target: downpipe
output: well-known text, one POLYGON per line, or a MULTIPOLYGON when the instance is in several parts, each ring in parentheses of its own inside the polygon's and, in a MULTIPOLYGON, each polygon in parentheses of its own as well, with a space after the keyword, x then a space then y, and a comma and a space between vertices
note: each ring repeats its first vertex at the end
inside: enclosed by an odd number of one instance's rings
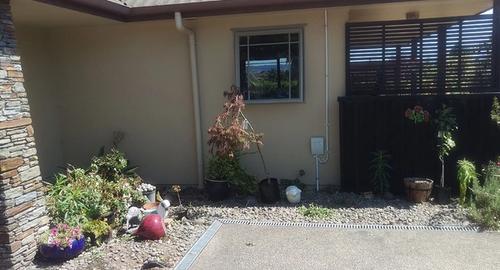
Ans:
POLYGON ((324 46, 325 60, 325 154, 321 156, 315 156, 316 182, 316 191, 319 192, 320 183, 319 168, 319 163, 324 164, 328 162, 330 149, 329 146, 330 124, 330 103, 329 98, 330 94, 329 91, 330 83, 329 52, 329 40, 328 36, 329 32, 328 17, 328 10, 324 8, 324 38, 325 42, 324 46))
POLYGON ((197 176, 198 188, 203 188, 203 178, 204 174, 203 159, 202 138, 201 127, 201 115, 199 91, 198 73, 198 69, 196 47, 196 37, 194 31, 184 26, 182 16, 180 12, 175 12, 175 22, 177 30, 184 33, 188 35, 189 41, 191 75, 192 89, 194 112, 195 129, 196 145, 197 167, 197 176))

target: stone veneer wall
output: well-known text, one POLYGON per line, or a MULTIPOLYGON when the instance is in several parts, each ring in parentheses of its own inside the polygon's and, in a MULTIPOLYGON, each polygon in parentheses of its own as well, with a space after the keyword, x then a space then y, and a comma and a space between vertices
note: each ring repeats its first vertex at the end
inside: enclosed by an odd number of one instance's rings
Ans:
POLYGON ((43 230, 47 229, 48 223, 43 194, 43 188, 35 145, 34 132, 32 127, 27 96, 23 83, 23 76, 20 58, 16 53, 16 44, 9 0, 0 0, 0 269, 25 269, 31 262, 37 251, 36 239, 43 230))

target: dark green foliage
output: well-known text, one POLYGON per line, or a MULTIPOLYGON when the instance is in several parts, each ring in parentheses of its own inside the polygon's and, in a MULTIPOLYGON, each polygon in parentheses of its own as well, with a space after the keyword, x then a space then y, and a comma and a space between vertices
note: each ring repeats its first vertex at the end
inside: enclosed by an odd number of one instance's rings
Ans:
POLYGON ((108 237, 111 230, 111 226, 105 221, 101 220, 93 220, 86 222, 83 226, 83 230, 85 233, 85 235, 91 239, 91 243, 95 245, 101 245, 104 240, 108 237))
POLYGON ((465 159, 457 161, 457 166, 458 168, 457 177, 459 184, 459 200, 461 205, 465 205, 467 195, 470 185, 474 182, 478 181, 478 175, 476 171, 475 165, 471 162, 465 159))
POLYGON ((246 195, 253 194, 257 191, 256 179, 252 176, 246 173, 246 172, 240 165, 239 159, 236 154, 236 157, 226 157, 226 158, 215 155, 214 154, 209 161, 207 176, 209 179, 216 180, 222 180, 229 181, 239 194, 246 195))
POLYGON ((494 97, 492 105, 491 113, 491 117, 492 121, 494 121, 499 127, 500 125, 500 103, 497 97, 494 97))
POLYGON ((484 226, 493 229, 500 229, 500 164, 498 163, 490 162, 483 170, 483 176, 484 182, 482 186, 477 180, 473 182, 473 189, 474 198, 470 212, 473 219, 484 226))
POLYGON ((390 172, 392 168, 389 163, 391 156, 385 151, 380 150, 372 153, 372 158, 370 162, 370 166, 369 168, 372 174, 372 181, 375 193, 382 194, 389 192, 390 188, 390 172))
POLYGON ((103 221, 110 227, 117 227, 122 224, 128 207, 132 205, 140 206, 146 201, 137 188, 141 181, 139 177, 129 177, 126 173, 126 160, 123 154, 116 150, 112 150, 111 152, 100 157, 94 158, 90 169, 85 169, 69 166, 64 174, 56 175, 54 183, 48 188, 47 197, 47 207, 53 223, 65 223, 71 226, 83 226, 84 233, 94 235, 97 241, 103 235, 98 235, 104 230, 103 221), (85 231, 88 227, 90 231, 85 231))
POLYGON ((105 149, 106 148, 102 147, 98 156, 93 158, 92 159, 91 164, 89 170, 105 179, 109 181, 117 181, 121 177, 134 177, 136 176, 135 172, 138 168, 130 166, 129 161, 125 157, 124 153, 120 152, 117 148, 112 148, 109 153, 105 153, 105 149))
POLYGON ((437 132, 438 146, 437 144, 438 152, 438 157, 441 162, 441 177, 440 182, 442 187, 444 187, 444 180, 445 182, 444 174, 444 170, 445 158, 448 157, 452 149, 455 148, 456 144, 453 138, 454 132, 458 129, 456 121, 456 117, 453 111, 453 108, 447 106, 443 104, 441 109, 437 111, 437 116, 435 120, 435 123, 437 127, 437 132))

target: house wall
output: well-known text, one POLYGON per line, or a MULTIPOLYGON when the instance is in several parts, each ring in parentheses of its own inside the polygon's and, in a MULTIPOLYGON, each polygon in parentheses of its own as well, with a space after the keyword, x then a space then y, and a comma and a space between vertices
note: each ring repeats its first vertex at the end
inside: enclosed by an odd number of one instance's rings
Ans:
POLYGON ((157 22, 100 27, 86 27, 78 29, 68 28, 55 31, 50 34, 51 43, 58 49, 55 60, 58 64, 60 82, 58 92, 62 114, 62 143, 65 160, 76 165, 86 166, 91 157, 96 154, 101 146, 110 146, 114 130, 124 132, 125 138, 120 147, 128 155, 132 164, 140 167, 139 173, 148 181, 159 183, 179 183, 192 184, 196 182, 193 111, 187 46, 183 35, 177 32, 171 23, 157 22))
POLYGON ((18 51, 23 56, 21 60, 24 68, 25 88, 29 89, 28 96, 31 108, 33 122, 33 126, 36 131, 36 141, 41 171, 42 176, 46 179, 52 177, 59 167, 64 165, 64 161, 62 151, 60 102, 57 92, 57 73, 55 69, 51 68, 54 64, 52 55, 53 47, 49 46, 47 33, 46 29, 18 27, 16 34, 18 41, 18 51))
MULTIPOLYGON (((186 36, 177 32, 172 21, 149 22, 78 27, 51 28, 46 38, 54 54, 48 67, 57 71, 57 84, 54 98, 57 102, 61 119, 61 140, 63 161, 84 166, 101 145, 110 144, 113 131, 123 131, 126 135, 121 147, 135 164, 140 166, 140 173, 147 181, 167 184, 171 183, 196 184, 196 165, 192 97, 191 92, 188 45, 186 36)), ((305 183, 314 184, 314 161, 310 154, 309 143, 310 136, 323 136, 325 127, 324 74, 325 58, 323 18, 323 9, 211 17, 188 20, 187 24, 196 31, 198 42, 199 75, 201 96, 203 141, 207 141, 206 131, 222 108, 224 100, 222 92, 235 82, 233 29, 301 24, 304 28, 305 82, 303 103, 281 104, 248 104, 247 114, 257 130, 264 133, 264 154, 272 175, 281 178, 294 178, 300 169, 306 170, 305 183)), ((330 90, 331 148, 329 163, 320 166, 322 184, 336 185, 340 183, 337 97, 343 95, 345 90, 345 73, 344 24, 350 20, 364 20, 404 18, 406 11, 415 11, 415 4, 398 5, 397 11, 387 13, 388 5, 329 8, 329 61, 331 80, 330 90), (383 14, 376 17, 372 13, 383 14)), ((433 16, 451 16, 472 14, 484 7, 476 4, 492 1, 458 1, 468 8, 445 9, 440 1, 425 1, 427 5, 418 5, 423 15, 425 10, 433 10, 433 16)), ((256 154, 243 158, 243 163, 250 173, 263 177, 261 166, 256 154)), ((205 162, 208 156, 208 146, 204 145, 205 162)), ((33 78, 33 84, 46 78, 33 78)))

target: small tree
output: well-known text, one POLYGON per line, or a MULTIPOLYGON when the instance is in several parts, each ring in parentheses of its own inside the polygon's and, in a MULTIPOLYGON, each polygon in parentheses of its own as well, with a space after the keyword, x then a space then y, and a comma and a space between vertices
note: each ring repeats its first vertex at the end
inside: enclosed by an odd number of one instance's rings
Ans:
POLYGON ((437 126, 438 152, 438 157, 441 163, 441 176, 440 181, 441 187, 444 187, 445 179, 445 160, 449 155, 451 151, 455 148, 456 144, 453 138, 454 133, 458 128, 456 122, 456 117, 454 113, 452 108, 447 106, 443 104, 441 109, 437 111, 437 116, 435 122, 437 126))
POLYGON ((224 93, 227 99, 224 105, 224 110, 217 116, 214 124, 208 129, 209 137, 208 142, 212 156, 209 167, 209 174, 222 176, 233 183, 238 188, 241 193, 252 193, 255 188, 254 178, 245 173, 243 169, 239 166, 239 155, 244 151, 249 149, 253 143, 256 145, 259 154, 264 167, 264 170, 267 176, 267 170, 260 147, 262 144, 262 134, 255 132, 250 122, 246 117, 243 112, 245 105, 242 95, 237 87, 232 86, 229 92, 224 93))

